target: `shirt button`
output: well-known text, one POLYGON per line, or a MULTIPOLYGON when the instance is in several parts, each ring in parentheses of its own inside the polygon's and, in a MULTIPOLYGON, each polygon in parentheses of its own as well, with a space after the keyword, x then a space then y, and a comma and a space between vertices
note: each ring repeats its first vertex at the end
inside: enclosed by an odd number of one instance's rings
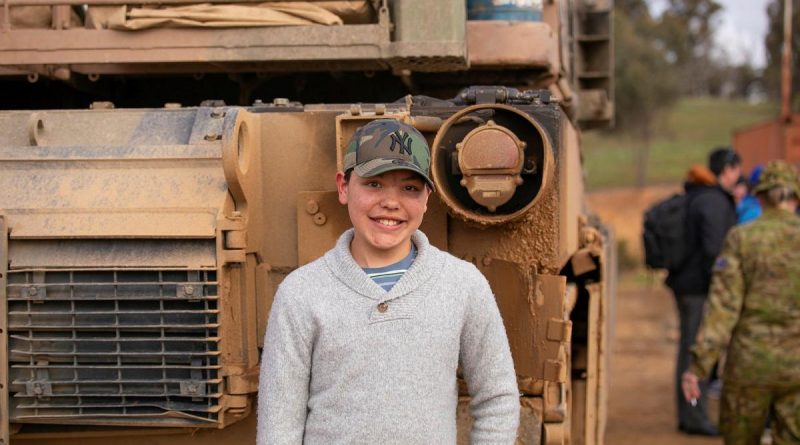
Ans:
POLYGON ((384 302, 378 304, 377 308, 380 313, 385 313, 388 309, 388 304, 384 302))

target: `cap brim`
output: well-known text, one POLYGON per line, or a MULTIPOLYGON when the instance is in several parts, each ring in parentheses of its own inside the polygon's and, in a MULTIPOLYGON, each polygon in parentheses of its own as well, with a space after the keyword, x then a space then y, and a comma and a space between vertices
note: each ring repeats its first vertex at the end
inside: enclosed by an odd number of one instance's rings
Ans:
POLYGON ((395 159, 388 158, 390 159, 381 159, 386 162, 381 162, 375 165, 374 160, 355 166, 353 169, 358 176, 366 178, 377 176, 390 171, 401 170, 407 170, 419 174, 426 182, 433 192, 436 190, 435 186, 433 182, 426 173, 415 164, 395 159))
POLYGON ((762 182, 753 188, 753 193, 758 193, 765 192, 777 187, 786 187, 790 189, 800 198, 800 189, 795 185, 790 183, 776 182, 762 182))
POLYGON ((768 190, 774 186, 773 184, 760 183, 753 188, 753 193, 759 193, 768 190))

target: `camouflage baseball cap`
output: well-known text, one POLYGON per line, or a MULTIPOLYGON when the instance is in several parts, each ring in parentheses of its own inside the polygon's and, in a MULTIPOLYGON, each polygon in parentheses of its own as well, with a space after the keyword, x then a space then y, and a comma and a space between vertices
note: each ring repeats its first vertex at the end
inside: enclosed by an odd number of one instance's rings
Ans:
POLYGON ((798 180, 797 171, 794 166, 784 161, 772 161, 768 163, 761 174, 759 182, 753 190, 756 193, 766 191, 775 187, 787 187, 793 190, 796 195, 800 196, 800 183, 798 180))
POLYGON ((356 130, 348 144, 343 164, 343 172, 354 170, 360 177, 373 177, 392 170, 408 170, 417 173, 423 177, 432 190, 436 190, 430 176, 430 152, 427 142, 421 133, 411 126, 393 119, 379 119, 370 122, 356 130))

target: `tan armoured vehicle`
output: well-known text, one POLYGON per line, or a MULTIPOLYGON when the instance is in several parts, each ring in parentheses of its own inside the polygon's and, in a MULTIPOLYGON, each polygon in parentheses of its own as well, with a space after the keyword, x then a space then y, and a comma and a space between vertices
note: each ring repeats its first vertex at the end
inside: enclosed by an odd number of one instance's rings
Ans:
MULTIPOLYGON (((490 281, 505 322, 519 379, 521 419, 518 444, 602 444, 614 278, 613 240, 585 208, 579 129, 607 125, 613 117, 610 1, 552 0, 527 2, 539 15, 539 21, 466 20, 465 1, 381 0, 364 2, 254 3, 187 5, 185 0, 140 1, 135 8, 117 0, 6 0, 0 16, 0 69, 5 100, 33 85, 76 91, 96 101, 89 110, 0 111, 0 444, 209 444, 254 442, 260 349, 275 288, 288 273, 324 253, 348 224, 347 211, 337 203, 333 177, 341 164, 345 143, 356 128, 375 118, 398 119, 416 126, 429 140, 433 153, 433 175, 438 189, 422 226, 432 243, 476 264, 490 281), (279 91, 241 88, 238 97, 271 94, 245 107, 209 101, 195 107, 124 108, 142 98, 131 92, 115 96, 117 109, 91 84, 150 82, 149 98, 169 97, 158 85, 192 81, 219 72, 235 79, 306 79, 279 91), (19 22, 27 13, 37 15, 46 26, 19 22), (295 23, 283 16, 297 11, 312 23, 295 23), (505 84, 519 88, 473 87, 469 84, 505 84)), ((468 394, 462 384, 458 413, 459 441, 466 444, 469 427, 468 394)), ((192 93, 215 99, 215 91, 199 89, 192 93)))

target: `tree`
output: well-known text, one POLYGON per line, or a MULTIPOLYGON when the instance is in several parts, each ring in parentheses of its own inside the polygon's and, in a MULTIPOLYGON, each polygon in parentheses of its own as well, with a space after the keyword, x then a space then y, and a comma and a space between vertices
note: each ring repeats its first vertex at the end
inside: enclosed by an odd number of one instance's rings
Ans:
MULTIPOLYGON (((767 64, 764 71, 764 82, 768 95, 775 99, 780 98, 781 90, 781 78, 782 52, 784 36, 783 30, 784 12, 784 0, 772 0, 767 6, 768 22, 768 30, 765 40, 765 45, 767 60, 767 64)), ((792 72, 797 74, 800 67, 800 57, 795 56, 800 48, 800 9, 797 1, 795 1, 792 9, 793 15, 792 22, 794 27, 792 34, 793 57, 792 72)), ((800 79, 794 78, 792 90, 795 98, 800 90, 800 79)))
POLYGON ((673 65, 668 62, 668 50, 661 39, 657 25, 651 15, 644 0, 625 0, 616 2, 614 19, 615 33, 615 91, 617 130, 628 134, 641 141, 642 147, 636 153, 637 186, 646 185, 647 166, 654 127, 658 117, 675 102, 678 94, 673 65))
POLYGON ((731 95, 743 98, 750 98, 762 94, 763 88, 763 70, 755 68, 747 62, 730 67, 732 80, 732 90, 731 95))
POLYGON ((694 95, 703 94, 713 94, 719 86, 711 76, 715 73, 719 73, 722 63, 714 59, 714 33, 716 17, 722 9, 721 5, 714 0, 668 0, 667 6, 660 18, 658 25, 658 30, 665 46, 669 60, 678 68, 677 72, 680 80, 680 89, 682 93, 694 95))

